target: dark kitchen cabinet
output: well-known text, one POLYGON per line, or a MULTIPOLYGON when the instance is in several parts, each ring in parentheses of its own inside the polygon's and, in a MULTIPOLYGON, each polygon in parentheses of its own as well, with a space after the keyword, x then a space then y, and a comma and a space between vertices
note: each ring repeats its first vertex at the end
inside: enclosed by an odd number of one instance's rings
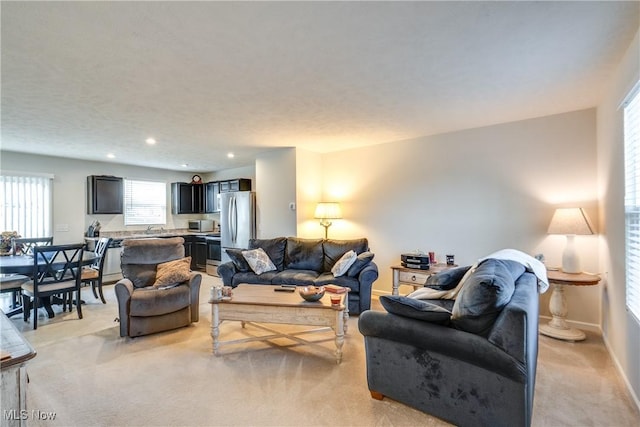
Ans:
POLYGON ((220 190, 219 192, 220 182, 210 182, 205 184, 205 204, 204 213, 214 213, 220 211, 219 201, 218 197, 219 197, 220 190))
POLYGON ((220 186, 219 190, 222 194, 222 192, 247 191, 251 191, 251 179, 241 178, 243 179, 237 179, 219 182, 220 186))
POLYGON ((111 176, 87 176, 87 214, 123 214, 123 178, 111 176))
POLYGON ((172 183, 172 214, 186 214, 201 213, 204 211, 203 200, 203 192, 204 194, 203 184, 179 183, 172 183))
POLYGON ((207 244, 205 236, 183 236, 184 240, 185 257, 191 257, 191 265, 190 263, 191 270, 198 271, 202 271, 206 270, 207 244))

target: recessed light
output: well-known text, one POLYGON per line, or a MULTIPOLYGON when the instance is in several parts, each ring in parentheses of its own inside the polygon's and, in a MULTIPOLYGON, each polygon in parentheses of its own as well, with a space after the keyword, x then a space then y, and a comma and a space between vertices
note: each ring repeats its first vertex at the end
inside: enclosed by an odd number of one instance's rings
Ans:
POLYGON ((147 138, 145 142, 150 145, 152 145, 156 144, 156 140, 155 139, 150 137, 151 138, 147 138))
POLYGON ((182 164, 181 166, 184 168, 188 167, 188 164, 186 163, 182 164))
POLYGON ((112 159, 116 157, 114 154, 110 153, 109 154, 108 152, 107 157, 112 159))
POLYGON ((235 157, 234 153, 231 152, 227 154, 228 159, 229 158, 233 158, 235 157))

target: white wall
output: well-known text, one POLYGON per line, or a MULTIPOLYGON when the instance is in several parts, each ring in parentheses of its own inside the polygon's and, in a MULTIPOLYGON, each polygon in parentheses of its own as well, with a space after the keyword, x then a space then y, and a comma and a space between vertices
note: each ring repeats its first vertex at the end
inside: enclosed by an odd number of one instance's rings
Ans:
POLYGON ((323 171, 321 154, 301 149, 296 149, 296 187, 297 213, 296 217, 297 221, 297 236, 304 238, 316 239, 324 237, 324 228, 319 224, 319 220, 314 219, 315 208, 318 202, 322 200, 322 177, 323 171))
MULTIPOLYGON (((337 238, 368 237, 381 274, 373 289, 381 292, 391 292, 391 265, 399 264, 401 253, 416 250, 435 251, 440 261, 449 253, 454 254, 458 264, 469 265, 480 257, 502 248, 515 248, 531 254, 543 252, 549 265, 560 265, 565 241, 563 236, 547 236, 546 231, 555 207, 571 205, 587 206, 592 216, 597 216, 595 109, 505 124, 332 153, 323 155, 324 197, 342 202, 344 220, 334 221, 329 234, 337 238)), ((594 325, 599 324, 599 290, 595 289, 568 289, 570 319, 594 325)), ((578 236, 585 271, 597 271, 597 236, 578 236)), ((548 313, 548 295, 541 299, 541 313, 548 313)))
POLYGON ((602 326, 605 341, 635 395, 636 404, 640 407, 640 326, 625 309, 625 264, 624 173, 624 155, 623 112, 620 106, 624 98, 634 84, 640 80, 640 37, 637 33, 634 39, 609 86, 606 96, 598 107, 597 114, 597 123, 599 192, 601 201, 600 220, 601 235, 600 270, 604 273, 605 281, 602 299, 602 309, 603 313, 602 326))
POLYGON ((290 203, 296 203, 296 148, 283 148, 264 153, 256 158, 256 188, 257 210, 257 238, 269 238, 281 236, 296 236, 296 211, 289 208, 290 203))
POLYGON ((158 180, 167 182, 167 223, 165 229, 186 228, 188 219, 202 217, 198 215, 171 215, 171 192, 170 183, 179 181, 188 182, 193 174, 159 169, 138 167, 106 162, 97 162, 74 160, 56 157, 34 155, 2 151, 0 159, 0 168, 4 171, 13 171, 47 173, 54 175, 53 186, 53 231, 54 242, 62 244, 81 241, 88 226, 93 220, 97 220, 101 223, 103 231, 139 230, 147 228, 143 226, 124 226, 124 215, 88 215, 86 207, 87 187, 87 175, 111 175, 134 179, 158 180), (68 232, 56 231, 56 225, 68 224, 68 232))

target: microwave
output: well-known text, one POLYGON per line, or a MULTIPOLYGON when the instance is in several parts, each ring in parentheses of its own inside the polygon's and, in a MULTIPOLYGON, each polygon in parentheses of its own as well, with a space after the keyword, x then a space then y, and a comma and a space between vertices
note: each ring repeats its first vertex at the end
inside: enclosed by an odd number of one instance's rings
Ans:
POLYGON ((194 232, 208 232, 214 230, 214 220, 188 220, 188 230, 194 232))

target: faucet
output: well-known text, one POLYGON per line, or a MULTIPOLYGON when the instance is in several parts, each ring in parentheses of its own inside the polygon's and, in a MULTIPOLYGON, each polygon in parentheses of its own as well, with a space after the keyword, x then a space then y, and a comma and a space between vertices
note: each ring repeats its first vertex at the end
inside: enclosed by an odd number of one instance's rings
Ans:
POLYGON ((146 230, 145 233, 147 234, 151 234, 153 226, 151 225, 149 225, 146 230))

